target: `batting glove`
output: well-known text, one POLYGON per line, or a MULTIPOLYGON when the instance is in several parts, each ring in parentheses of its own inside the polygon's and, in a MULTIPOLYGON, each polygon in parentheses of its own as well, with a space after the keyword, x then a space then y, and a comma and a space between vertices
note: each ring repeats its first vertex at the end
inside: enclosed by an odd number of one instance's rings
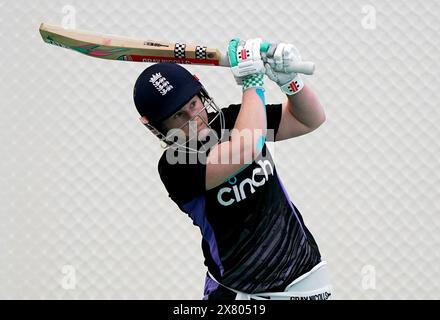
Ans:
POLYGON ((265 68, 263 60, 261 59, 260 50, 262 40, 258 38, 245 41, 241 41, 237 38, 230 40, 228 50, 228 54, 232 72, 238 84, 243 86, 243 91, 252 88, 264 86, 264 80, 265 68))
POLYGON ((262 53, 265 63, 266 75, 273 81, 278 84, 283 92, 288 95, 293 95, 301 91, 305 84, 299 74, 295 73, 289 73, 288 69, 293 63, 297 63, 301 61, 301 57, 298 50, 291 44, 280 43, 278 44, 271 44, 267 52, 262 53))

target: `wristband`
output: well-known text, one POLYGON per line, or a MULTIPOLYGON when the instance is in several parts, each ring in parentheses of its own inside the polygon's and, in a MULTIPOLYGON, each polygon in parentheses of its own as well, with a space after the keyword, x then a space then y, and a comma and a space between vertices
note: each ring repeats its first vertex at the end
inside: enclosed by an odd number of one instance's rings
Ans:
POLYGON ((243 91, 244 91, 251 88, 262 87, 264 86, 264 75, 262 74, 255 74, 243 78, 242 80, 243 84, 243 91))
POLYGON ((303 89, 304 85, 304 83, 299 75, 296 75, 292 80, 287 83, 283 85, 280 85, 281 90, 286 94, 289 95, 293 95, 297 93, 303 89))

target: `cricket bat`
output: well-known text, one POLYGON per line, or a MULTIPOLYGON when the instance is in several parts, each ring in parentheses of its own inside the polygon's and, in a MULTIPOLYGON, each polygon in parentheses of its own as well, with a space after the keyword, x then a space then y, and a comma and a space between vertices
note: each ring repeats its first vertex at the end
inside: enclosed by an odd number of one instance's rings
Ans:
MULTIPOLYGON (((111 35, 105 35, 86 31, 66 29, 61 27, 42 23, 39 30, 43 40, 47 43, 64 48, 73 50, 92 57, 112 60, 142 62, 172 62, 182 64, 189 64, 230 67, 228 56, 216 48, 210 48, 206 46, 186 43, 176 43, 152 40, 143 40, 111 35)), ((313 62, 303 61, 290 66, 289 72, 301 73, 310 75, 314 73, 315 66, 313 62)))

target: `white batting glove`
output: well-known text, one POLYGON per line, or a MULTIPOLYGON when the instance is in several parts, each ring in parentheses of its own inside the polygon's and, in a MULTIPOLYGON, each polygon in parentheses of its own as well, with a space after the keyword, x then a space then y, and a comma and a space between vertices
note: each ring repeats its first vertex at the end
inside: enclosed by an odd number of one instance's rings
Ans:
POLYGON ((282 91, 288 95, 293 95, 301 91, 304 86, 304 84, 300 75, 296 73, 290 73, 286 70, 294 63, 297 63, 301 61, 301 57, 299 52, 292 44, 280 43, 278 44, 271 44, 267 52, 263 53, 262 57, 265 62, 266 75, 273 81, 279 85, 282 91))
POLYGON ((263 79, 265 72, 265 66, 260 53, 262 40, 258 38, 245 41, 241 41, 237 38, 230 41, 228 49, 228 54, 232 72, 238 84, 243 86, 243 90, 255 87, 261 87, 265 84, 263 79))

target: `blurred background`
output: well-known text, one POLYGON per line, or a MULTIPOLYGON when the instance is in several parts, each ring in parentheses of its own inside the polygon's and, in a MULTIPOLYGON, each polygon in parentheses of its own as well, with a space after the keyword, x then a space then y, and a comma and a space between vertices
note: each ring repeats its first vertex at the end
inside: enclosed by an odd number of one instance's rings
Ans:
MULTIPOLYGON (((162 152, 159 142, 140 123, 132 99, 133 83, 148 64, 98 60, 42 43, 38 30, 41 22, 75 28, 139 38, 197 43, 224 49, 232 37, 255 38, 294 43, 304 59, 316 62, 316 74, 303 79, 318 93, 327 115, 327 122, 312 134, 272 145, 279 174, 292 200, 300 210, 332 271, 336 297, 340 299, 440 299, 440 216, 440 125, 440 88, 438 78, 440 71, 440 2, 433 0, 378 1, 318 0, 237 2, 232 0, 214 1, 70 1, 46 0, 29 2, 0 0, 0 33, 3 58, 1 63, 0 168, 0 299, 202 299, 205 271, 200 243, 201 233, 168 197, 157 172, 157 162, 162 152)), ((227 68, 188 66, 189 71, 197 74, 217 103, 223 107, 240 102, 241 92, 227 68)), ((281 102, 283 96, 275 85, 267 81, 267 102, 281 102)))

